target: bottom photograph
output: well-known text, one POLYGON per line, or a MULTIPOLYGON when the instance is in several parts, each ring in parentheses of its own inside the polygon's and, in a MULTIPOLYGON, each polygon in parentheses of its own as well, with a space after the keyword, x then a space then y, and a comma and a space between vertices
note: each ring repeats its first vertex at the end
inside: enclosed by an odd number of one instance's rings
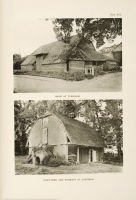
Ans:
POLYGON ((15 175, 22 175, 29 174, 27 175, 62 174, 75 174, 98 173, 109 173, 122 172, 123 166, 123 109, 122 100, 118 99, 119 100, 41 100, 37 101, 31 100, 23 101, 25 100, 18 100, 14 101, 14 130, 15 134, 14 138, 15 154, 15 175))

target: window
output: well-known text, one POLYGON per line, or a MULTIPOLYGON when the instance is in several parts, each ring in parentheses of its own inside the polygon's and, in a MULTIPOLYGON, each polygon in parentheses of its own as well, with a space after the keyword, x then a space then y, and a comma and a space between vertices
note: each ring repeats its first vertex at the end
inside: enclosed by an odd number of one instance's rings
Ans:
POLYGON ((70 141, 67 135, 67 143, 70 143, 70 141))

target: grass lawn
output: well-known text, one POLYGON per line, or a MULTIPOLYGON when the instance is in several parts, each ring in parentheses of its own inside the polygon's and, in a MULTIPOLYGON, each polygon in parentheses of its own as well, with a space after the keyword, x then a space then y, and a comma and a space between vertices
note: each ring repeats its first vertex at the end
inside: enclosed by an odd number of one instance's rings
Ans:
POLYGON ((25 162, 26 156, 16 156, 15 159, 15 171, 17 175, 28 174, 77 174, 94 173, 100 173, 117 172, 121 172, 122 170, 122 166, 113 165, 109 164, 96 163, 86 164, 82 164, 67 166, 61 165, 63 166, 55 167, 39 166, 35 166, 32 164, 22 164, 25 162))

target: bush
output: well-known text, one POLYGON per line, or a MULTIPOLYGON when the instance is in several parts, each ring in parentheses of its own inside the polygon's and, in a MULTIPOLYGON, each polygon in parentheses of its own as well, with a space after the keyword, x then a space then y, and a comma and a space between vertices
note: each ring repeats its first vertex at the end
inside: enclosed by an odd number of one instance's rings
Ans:
POLYGON ((29 74, 29 71, 23 71, 19 70, 15 70, 13 71, 14 75, 25 75, 29 74))
POLYGON ((116 163, 114 164, 119 163, 123 163, 123 155, 119 156, 117 154, 109 153, 104 153, 104 163, 110 163, 108 164, 112 163, 116 163))
MULTIPOLYGON (((86 79, 93 79, 91 78, 95 77, 90 74, 86 74, 83 72, 63 72, 47 71, 48 72, 44 71, 26 71, 14 70, 14 74, 17 75, 23 75, 38 76, 44 77, 53 78, 61 79, 69 81, 80 81, 86 79)), ((95 72, 95 76, 100 75, 102 75, 106 73, 103 70, 99 69, 98 68, 95 72)))
POLYGON ((61 165, 69 165, 68 161, 67 163, 64 158, 60 156, 54 156, 50 157, 50 158, 47 164, 47 165, 51 167, 57 167, 61 165))
POLYGON ((82 72, 72 72, 66 73, 68 72, 63 72, 47 71, 48 72, 44 71, 46 72, 42 71, 26 71, 14 70, 14 75, 26 75, 37 76, 41 76, 51 78, 56 78, 65 80, 74 81, 80 81, 86 79, 84 78, 88 78, 92 77, 91 78, 93 77, 91 76, 86 77, 84 73, 82 72))
POLYGON ((121 72, 122 70, 122 68, 121 67, 117 65, 112 65, 114 66, 106 64, 105 65, 103 69, 105 72, 121 72))
POLYGON ((104 71, 100 71, 100 73, 99 71, 97 75, 104 75, 106 73, 104 71))
POLYGON ((85 77, 85 78, 89 79, 93 79, 91 78, 95 77, 90 74, 86 74, 85 77))

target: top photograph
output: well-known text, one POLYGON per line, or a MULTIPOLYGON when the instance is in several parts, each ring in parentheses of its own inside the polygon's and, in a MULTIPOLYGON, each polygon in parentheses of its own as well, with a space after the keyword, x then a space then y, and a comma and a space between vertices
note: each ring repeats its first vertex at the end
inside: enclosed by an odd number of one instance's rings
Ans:
POLYGON ((16 18, 14 25, 14 44, 13 65, 14 87, 14 93, 25 93, 68 92, 118 92, 122 91, 122 18, 43 18, 37 18, 31 15, 31 18, 27 19, 16 18))

